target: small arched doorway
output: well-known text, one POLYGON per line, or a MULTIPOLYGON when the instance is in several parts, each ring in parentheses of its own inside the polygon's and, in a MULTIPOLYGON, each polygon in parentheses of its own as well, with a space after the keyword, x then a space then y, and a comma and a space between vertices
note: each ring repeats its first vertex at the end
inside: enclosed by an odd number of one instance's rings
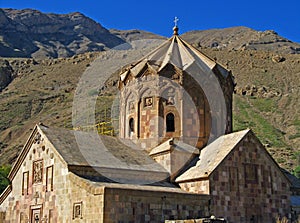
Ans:
POLYGON ((173 113, 168 113, 166 116, 166 132, 175 132, 175 118, 173 113))

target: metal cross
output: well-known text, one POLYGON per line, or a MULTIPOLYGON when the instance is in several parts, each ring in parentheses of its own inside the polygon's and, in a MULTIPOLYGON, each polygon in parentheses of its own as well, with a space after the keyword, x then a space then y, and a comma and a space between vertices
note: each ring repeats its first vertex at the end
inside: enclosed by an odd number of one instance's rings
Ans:
POLYGON ((176 16, 174 19, 175 27, 177 27, 177 23, 179 20, 176 16))

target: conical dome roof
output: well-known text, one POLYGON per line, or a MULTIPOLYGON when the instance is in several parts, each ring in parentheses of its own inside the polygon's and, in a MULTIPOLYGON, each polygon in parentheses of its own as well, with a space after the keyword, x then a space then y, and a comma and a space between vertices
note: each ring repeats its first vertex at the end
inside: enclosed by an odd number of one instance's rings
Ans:
POLYGON ((133 65, 123 73, 121 74, 120 79, 123 82, 130 73, 134 77, 138 77, 140 72, 147 66, 153 68, 150 70, 153 70, 159 74, 167 65, 167 64, 171 64, 183 71, 185 71, 190 67, 195 65, 205 72, 213 71, 218 77, 221 76, 226 79, 230 75, 231 77, 230 71, 225 68, 189 44, 178 36, 179 35, 174 34, 174 35, 157 48, 150 53, 139 61, 133 65))

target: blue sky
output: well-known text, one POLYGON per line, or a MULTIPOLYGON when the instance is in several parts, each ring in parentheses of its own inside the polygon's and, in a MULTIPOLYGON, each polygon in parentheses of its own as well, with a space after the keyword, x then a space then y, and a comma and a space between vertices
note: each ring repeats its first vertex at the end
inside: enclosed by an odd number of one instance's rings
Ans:
POLYGON ((165 36, 172 36, 173 19, 176 15, 180 19, 178 25, 180 29, 180 33, 193 30, 200 30, 238 26, 246 26, 260 31, 269 30, 275 30, 278 34, 300 44, 300 0, 294 0, 279 1, 269 0, 253 0, 249 1, 225 0, 204 1, 198 0, 167 1, 161 0, 144 1, 128 0, 125 1, 113 0, 100 1, 94 0, 0 0, 0 7, 21 9, 26 8, 33 8, 43 12, 64 13, 79 11, 98 22, 107 28, 126 29, 141 29, 165 36))

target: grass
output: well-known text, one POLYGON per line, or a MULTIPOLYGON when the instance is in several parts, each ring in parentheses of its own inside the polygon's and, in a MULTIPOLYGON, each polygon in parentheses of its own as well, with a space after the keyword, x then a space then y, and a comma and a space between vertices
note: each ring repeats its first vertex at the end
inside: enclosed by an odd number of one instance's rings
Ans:
MULTIPOLYGON (((260 140, 265 144, 269 144, 275 147, 283 147, 287 146, 284 140, 284 133, 277 129, 260 113, 256 112, 246 99, 240 96, 235 96, 234 99, 233 126, 233 131, 238 131, 247 128, 251 128, 257 135, 260 140)), ((268 101, 263 103, 261 99, 257 104, 259 104, 258 108, 262 110, 270 109, 274 107, 273 102, 268 101), (264 108, 264 104, 267 104, 266 108, 264 108)), ((256 100, 255 98, 251 100, 256 100)))
POLYGON ((251 104, 252 105, 257 109, 262 112, 274 112, 276 109, 276 104, 274 99, 264 98, 250 98, 249 100, 251 104))
POLYGON ((295 119, 294 121, 293 119, 293 125, 296 127, 297 133, 294 134, 289 136, 288 138, 291 140, 295 139, 300 138, 300 121, 299 119, 295 119))

